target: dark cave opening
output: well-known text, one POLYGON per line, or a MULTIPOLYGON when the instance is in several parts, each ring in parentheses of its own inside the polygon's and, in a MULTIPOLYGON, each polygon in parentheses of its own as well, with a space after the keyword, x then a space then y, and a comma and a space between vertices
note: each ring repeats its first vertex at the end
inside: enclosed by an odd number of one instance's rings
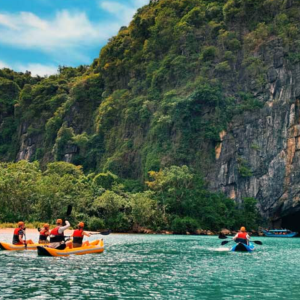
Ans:
POLYGON ((281 227, 285 229, 287 229, 300 233, 300 211, 293 214, 288 215, 282 218, 281 227))

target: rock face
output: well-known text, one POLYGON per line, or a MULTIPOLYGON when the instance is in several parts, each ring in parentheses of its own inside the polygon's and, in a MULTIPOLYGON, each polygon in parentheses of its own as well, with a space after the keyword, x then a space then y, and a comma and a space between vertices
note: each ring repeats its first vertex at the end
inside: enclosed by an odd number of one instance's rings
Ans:
POLYGON ((256 197, 259 202, 259 209, 265 218, 271 218, 275 222, 280 218, 300 210, 300 100, 300 64, 290 66, 279 39, 267 43, 259 50, 257 55, 267 67, 267 72, 265 76, 267 82, 262 90, 252 89, 258 99, 265 102, 264 108, 255 113, 247 113, 237 117, 232 121, 226 133, 220 133, 221 142, 216 151, 216 165, 208 176, 212 190, 222 190, 230 197, 238 202, 245 197, 256 197))

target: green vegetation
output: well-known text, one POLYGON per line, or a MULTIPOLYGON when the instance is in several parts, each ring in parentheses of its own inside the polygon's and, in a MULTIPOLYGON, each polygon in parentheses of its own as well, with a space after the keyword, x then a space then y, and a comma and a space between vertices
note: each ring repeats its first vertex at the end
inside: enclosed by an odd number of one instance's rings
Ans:
POLYGON ((181 167, 173 166, 157 172, 150 172, 150 181, 146 182, 143 191, 137 193, 127 191, 121 179, 111 173, 91 174, 85 175, 80 167, 64 162, 57 162, 48 164, 45 170, 41 170, 37 162, 31 163, 24 161, 16 163, 0 163, 0 197, 1 201, 0 214, 0 223, 21 220, 25 220, 29 222, 45 222, 54 223, 55 219, 62 216, 68 205, 73 204, 73 210, 70 220, 73 225, 83 220, 89 229, 94 230, 105 228, 110 228, 115 231, 124 232, 135 230, 141 227, 148 228, 159 231, 164 230, 171 230, 177 233, 195 232, 199 229, 219 230, 223 228, 236 229, 243 223, 250 229, 257 229, 259 220, 255 199, 246 198, 241 209, 237 210, 235 202, 221 194, 212 193, 207 190, 202 178, 193 172, 186 166, 181 167))
MULTIPOLYGON (((230 211, 230 202, 224 196, 216 194, 202 195, 200 191, 206 190, 203 183, 187 180, 197 192, 197 197, 189 197, 182 186, 182 199, 176 194, 166 195, 151 183, 146 197, 143 183, 152 179, 156 182, 153 171, 172 170, 171 166, 186 166, 205 175, 215 162, 215 148, 220 142, 220 134, 234 119, 248 112, 259 110, 264 106, 263 97, 255 97, 266 88, 268 67, 265 60, 268 56, 266 43, 276 43, 276 49, 288 50, 287 61, 291 66, 299 60, 300 35, 298 21, 300 6, 298 1, 268 0, 223 0, 214 2, 206 0, 161 0, 139 9, 128 27, 122 27, 117 36, 111 38, 91 66, 81 66, 77 68, 59 67, 58 74, 46 78, 32 77, 30 73, 17 73, 7 69, 0 70, 0 161, 7 162, 23 159, 37 162, 21 174, 24 193, 20 192, 17 184, 3 195, 4 203, 9 203, 9 193, 32 204, 26 206, 25 217, 49 219, 56 214, 61 206, 55 202, 59 199, 66 205, 70 198, 84 206, 82 218, 89 216, 91 228, 98 227, 99 217, 108 226, 113 219, 117 228, 132 228, 134 224, 146 226, 145 220, 158 228, 172 228, 180 233, 185 229, 210 225, 214 228, 229 224, 223 219, 214 215, 220 204, 225 205, 223 210, 230 211), (60 176, 49 170, 50 162, 67 161, 82 167, 86 175, 80 174, 81 181, 71 184, 74 175, 60 176), (140 220, 142 208, 136 204, 144 201, 150 211, 140 220), (188 209, 196 203, 199 208, 199 215, 188 209), (41 195, 34 188, 44 189, 42 196, 32 199, 33 195, 41 195), (115 207, 115 211, 109 210, 108 201, 115 207), (121 193, 135 194, 128 198, 121 193), (69 194, 60 190, 68 187, 69 194), (100 200, 90 200, 97 196, 100 200), (152 210, 160 212, 152 215, 152 210)), ((5 205, 1 209, 7 221, 18 217, 19 205, 17 201, 11 213, 5 205)), ((252 174, 249 166, 242 161, 239 165, 239 175, 247 180, 252 174)), ((284 57, 278 57, 276 63, 280 65, 284 57)))
POLYGON ((251 170, 248 166, 247 162, 243 159, 240 157, 237 159, 238 163, 238 171, 241 177, 248 178, 246 177, 251 177, 253 175, 251 170))
POLYGON ((300 38, 298 27, 299 3, 287 1, 255 0, 225 0, 213 2, 205 0, 160 0, 139 10, 128 27, 122 27, 118 35, 112 38, 91 66, 81 66, 77 68, 59 67, 59 74, 48 78, 34 78, 28 73, 16 73, 7 69, 0 70, 0 160, 14 161, 21 146, 23 150, 30 148, 27 159, 40 161, 43 165, 52 161, 66 160, 82 166, 85 171, 111 172, 123 178, 144 181, 149 171, 175 165, 187 164, 198 170, 208 169, 214 161, 213 151, 219 140, 219 133, 225 129, 234 116, 262 108, 264 103, 253 95, 265 87, 267 70, 265 63, 257 51, 268 41, 279 39, 282 46, 289 49, 288 59, 292 64, 297 61, 300 38), (21 143, 20 133, 24 137, 21 143))
POLYGON ((249 147, 252 147, 250 148, 257 151, 261 150, 260 149, 259 145, 255 144, 253 144, 249 147))

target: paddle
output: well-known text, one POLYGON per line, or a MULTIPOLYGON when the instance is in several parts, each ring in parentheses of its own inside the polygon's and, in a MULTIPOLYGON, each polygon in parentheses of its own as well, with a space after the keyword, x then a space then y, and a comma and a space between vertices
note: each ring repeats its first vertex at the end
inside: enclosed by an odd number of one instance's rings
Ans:
POLYGON ((91 235, 100 235, 98 234, 103 235, 109 235, 111 232, 111 230, 107 230, 107 231, 98 232, 92 233, 88 233, 91 235))
POLYGON ((223 241, 222 240, 221 245, 224 245, 230 242, 233 242, 233 240, 229 240, 231 241, 223 241))
POLYGON ((25 250, 27 250, 27 242, 26 233, 25 232, 26 228, 24 228, 23 231, 25 240, 25 244, 24 244, 25 246, 25 250))
POLYGON ((71 204, 69 205, 68 206, 66 216, 70 216, 72 211, 72 207, 73 208, 71 204))
MULTIPOLYGON (((67 211, 65 215, 65 216, 66 217, 62 219, 63 223, 64 226, 65 224, 65 218, 66 218, 70 216, 72 211, 72 207, 73 208, 71 204, 69 204, 67 208, 67 211)), ((71 239, 70 238, 71 237, 65 236, 64 237, 64 238, 68 238, 67 240, 62 241, 58 247, 56 247, 56 249, 63 250, 66 248, 65 242, 71 239)), ((40 231, 40 228, 38 228, 38 231, 40 231)))
MULTIPOLYGON (((68 205, 67 210, 65 217, 67 217, 71 215, 72 209, 73 208, 72 205, 68 205)), ((42 230, 38 227, 37 229, 39 233, 41 231, 42 230)), ((65 221, 63 218, 63 222, 65 225, 65 221)))
MULTIPOLYGON (((70 216, 72 211, 73 206, 70 204, 69 204, 67 208, 67 212, 66 213, 65 218, 70 216)), ((65 225, 65 219, 63 219, 63 225, 65 225)))
POLYGON ((250 241, 252 242, 259 245, 263 245, 264 244, 260 241, 250 241))
MULTIPOLYGON (((69 204, 67 208, 67 212, 66 213, 65 218, 69 217, 71 215, 72 209, 73 208, 71 204, 69 204)), ((57 249, 64 250, 66 247, 65 242, 71 239, 68 236, 67 238, 68 238, 70 239, 64 240, 64 241, 60 243, 62 244, 55 249, 57 249), (59 248, 60 247, 62 248, 59 248)), ((63 225, 67 225, 65 223, 65 219, 63 219, 63 225)), ((65 235, 64 237, 65 239, 66 237, 65 235)))
MULTIPOLYGON (((91 235, 100 235, 98 234, 103 235, 109 235, 111 232, 111 230, 109 230, 100 232, 88 233, 91 235)), ((66 238, 72 238, 72 236, 63 236, 66 238)))
MULTIPOLYGON (((230 242, 233 242, 233 240, 229 240, 231 241, 225 241, 221 242, 221 245, 224 245, 230 242)), ((250 241, 253 243, 260 245, 262 245, 262 242, 260 241, 250 241)))

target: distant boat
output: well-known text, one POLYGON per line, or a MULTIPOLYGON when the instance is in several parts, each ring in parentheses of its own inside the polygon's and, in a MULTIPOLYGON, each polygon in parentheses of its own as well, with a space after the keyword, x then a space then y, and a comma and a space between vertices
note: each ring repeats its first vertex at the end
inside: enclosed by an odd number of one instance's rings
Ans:
POLYGON ((269 237, 273 237, 288 238, 294 237, 299 233, 297 232, 293 232, 289 230, 285 229, 281 229, 283 230, 262 230, 265 235, 265 236, 269 237))

